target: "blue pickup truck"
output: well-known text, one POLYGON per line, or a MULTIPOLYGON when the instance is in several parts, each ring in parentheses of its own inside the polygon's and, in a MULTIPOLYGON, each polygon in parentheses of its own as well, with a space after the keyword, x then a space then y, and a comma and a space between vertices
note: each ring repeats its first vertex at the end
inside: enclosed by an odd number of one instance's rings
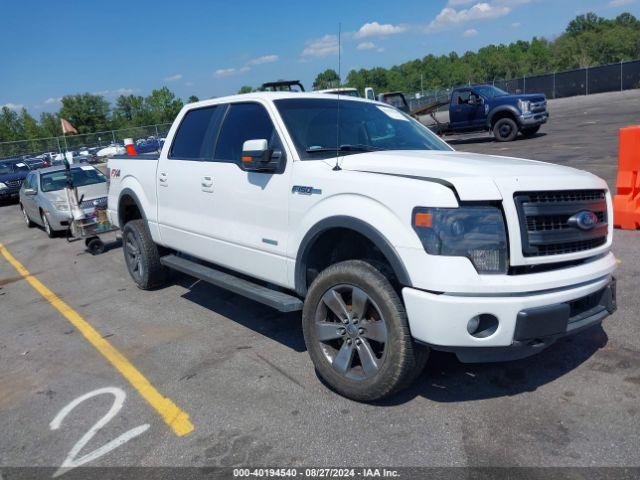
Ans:
POLYGON ((535 135, 543 124, 547 122, 549 116, 546 98, 544 94, 510 94, 492 85, 473 85, 454 89, 447 101, 432 103, 411 113, 419 118, 437 133, 442 134, 488 131, 492 132, 496 140, 504 142, 514 140, 519 132, 526 137, 535 135), (448 104, 448 110, 441 109, 448 104), (430 116, 433 122, 427 121, 430 116))

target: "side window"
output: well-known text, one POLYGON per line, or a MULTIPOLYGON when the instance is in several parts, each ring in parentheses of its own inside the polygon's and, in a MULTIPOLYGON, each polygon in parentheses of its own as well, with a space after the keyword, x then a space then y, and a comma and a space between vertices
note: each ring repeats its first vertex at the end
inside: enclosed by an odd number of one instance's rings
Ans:
POLYGON ((30 173, 26 178, 24 182, 25 189, 26 188, 31 188, 37 190, 38 190, 37 185, 35 179, 36 179, 36 175, 34 173, 30 173))
POLYGON ((220 121, 220 114, 224 109, 219 106, 212 106, 189 111, 183 119, 176 133, 169 154, 170 159, 188 160, 197 161, 210 161, 212 158, 213 149, 220 121))
POLYGON ((273 124, 267 111, 262 105, 255 103, 236 103, 230 105, 219 135, 214 157, 215 161, 235 163, 240 164, 243 144, 246 140, 261 139, 267 139, 270 148, 282 149, 281 145, 273 124))
POLYGON ((471 92, 467 90, 468 91, 461 91, 457 92, 457 103, 460 104, 468 104, 470 98, 471 92))

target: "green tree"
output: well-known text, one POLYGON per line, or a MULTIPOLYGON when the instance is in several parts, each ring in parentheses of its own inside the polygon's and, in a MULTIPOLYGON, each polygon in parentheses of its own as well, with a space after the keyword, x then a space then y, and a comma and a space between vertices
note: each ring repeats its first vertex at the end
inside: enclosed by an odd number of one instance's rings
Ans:
POLYGON ((48 112, 43 112, 40 116, 39 123, 41 132, 44 137, 54 137, 62 135, 60 120, 56 114, 48 112))
POLYGON ((161 89, 153 90, 149 96, 145 98, 145 104, 149 111, 153 120, 153 123, 168 123, 173 121, 183 106, 182 100, 176 97, 174 93, 170 91, 167 87, 162 87, 161 89))
POLYGON ((62 97, 62 106, 59 112, 59 116, 67 120, 77 129, 79 133, 89 133, 108 129, 109 125, 108 119, 110 111, 109 103, 101 96, 88 93, 83 94, 69 95, 62 97))
POLYGON ((190 95, 187 101, 187 103, 194 103, 199 101, 199 98, 196 96, 194 95, 190 95))
POLYGON ((254 89, 250 86, 245 86, 247 85, 243 86, 239 89, 238 94, 242 94, 251 93, 253 90, 254 89))
POLYGON ((116 128, 122 128, 130 126, 138 126, 147 125, 153 122, 153 116, 145 101, 144 97, 132 95, 121 95, 116 100, 116 105, 113 111, 112 125, 116 128))
POLYGON ((337 72, 332 69, 328 69, 318 74, 313 83, 313 89, 318 90, 338 87, 340 84, 340 79, 337 72))

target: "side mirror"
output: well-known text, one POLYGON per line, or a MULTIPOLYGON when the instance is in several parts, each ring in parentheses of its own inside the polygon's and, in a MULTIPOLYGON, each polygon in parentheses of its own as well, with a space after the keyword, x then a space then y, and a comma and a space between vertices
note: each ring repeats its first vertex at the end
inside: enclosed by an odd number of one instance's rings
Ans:
POLYGON ((246 140, 243 144, 241 163, 241 168, 246 171, 255 172, 274 172, 278 170, 282 154, 281 151, 269 149, 267 139, 246 140))
POLYGON ((38 191, 32 188, 25 188, 24 190, 24 194, 27 195, 36 195, 38 191))

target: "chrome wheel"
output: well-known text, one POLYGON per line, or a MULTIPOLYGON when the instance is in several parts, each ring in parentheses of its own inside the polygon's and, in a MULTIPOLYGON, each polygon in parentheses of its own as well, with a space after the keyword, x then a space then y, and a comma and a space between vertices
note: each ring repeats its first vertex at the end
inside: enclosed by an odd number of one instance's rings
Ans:
POLYGON ((21 204, 21 208, 24 220, 27 226, 31 226, 31 220, 30 220, 26 211, 24 207, 21 204))
POLYGON ((48 236, 51 237, 54 235, 47 217, 46 213, 43 212, 42 215, 43 226, 48 236))
POLYGON ((318 342, 326 359, 335 371, 352 380, 363 380, 372 378, 377 374, 386 358, 387 334, 387 326, 380 310, 364 290, 354 286, 343 284, 331 288, 323 296, 316 309, 314 325, 318 342))
POLYGON ((139 282, 143 279, 143 265, 141 253, 137 240, 134 235, 130 230, 126 235, 124 241, 124 247, 125 259, 130 272, 136 281, 139 282))

